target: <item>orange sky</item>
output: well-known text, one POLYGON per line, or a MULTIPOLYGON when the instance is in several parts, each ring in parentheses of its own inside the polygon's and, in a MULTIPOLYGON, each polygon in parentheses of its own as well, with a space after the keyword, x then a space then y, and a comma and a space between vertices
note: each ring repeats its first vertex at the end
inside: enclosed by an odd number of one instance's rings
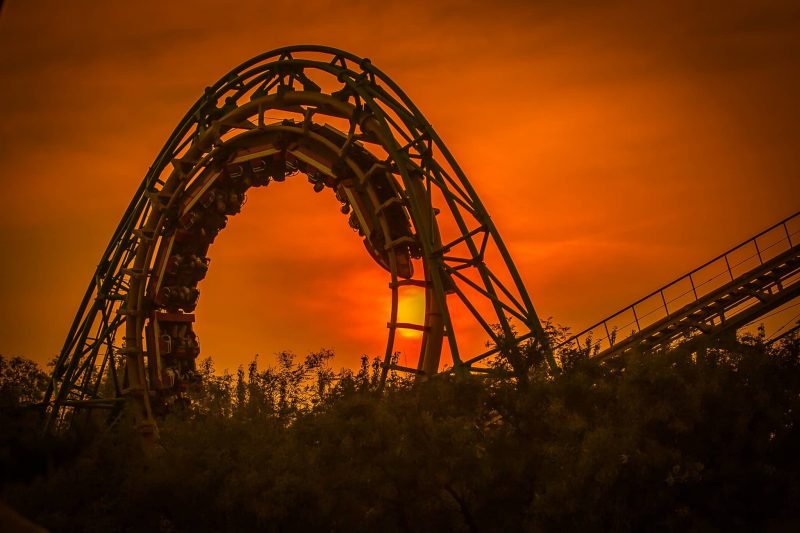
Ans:
MULTIPOLYGON (((608 314, 800 208, 800 7, 796 3, 674 2, 644 9, 640 3, 574 2, 328 2, 125 2, 8 0, 0 16, 0 155, 3 202, 0 218, 0 353, 46 360, 56 355, 99 256, 141 179, 175 125, 207 85, 250 56, 287 44, 320 43, 366 55, 406 91, 438 131, 476 188, 506 241, 540 314, 579 328, 608 314)), ((266 357, 283 348, 301 353, 324 346, 337 350, 339 365, 351 365, 361 352, 382 353, 388 304, 387 275, 372 263, 329 195, 312 195, 301 183, 286 183, 250 193, 243 214, 234 218, 211 250, 212 269, 201 287, 198 328, 204 355, 213 355, 221 367, 234 368, 257 352, 266 357)))

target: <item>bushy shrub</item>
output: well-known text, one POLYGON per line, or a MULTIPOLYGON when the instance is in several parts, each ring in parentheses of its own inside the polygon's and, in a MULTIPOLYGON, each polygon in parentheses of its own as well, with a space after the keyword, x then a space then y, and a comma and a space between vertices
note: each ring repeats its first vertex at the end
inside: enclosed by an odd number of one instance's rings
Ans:
POLYGON ((148 459, 137 449, 132 431, 125 423, 93 440, 72 461, 33 482, 6 487, 4 497, 25 514, 56 531, 202 531, 331 531, 504 531, 508 530, 567 531, 780 530, 798 522, 800 418, 800 357, 797 340, 768 348, 757 337, 739 341, 656 354, 632 354, 623 362, 600 364, 575 353, 563 372, 554 375, 534 348, 517 354, 518 360, 497 362, 502 378, 441 376, 423 381, 393 377, 383 391, 376 390, 380 367, 365 359, 358 371, 331 371, 329 351, 298 358, 284 352, 273 367, 260 371, 256 361, 233 376, 216 376, 210 361, 204 365, 205 380, 186 409, 176 410, 161 421, 163 453, 148 459))

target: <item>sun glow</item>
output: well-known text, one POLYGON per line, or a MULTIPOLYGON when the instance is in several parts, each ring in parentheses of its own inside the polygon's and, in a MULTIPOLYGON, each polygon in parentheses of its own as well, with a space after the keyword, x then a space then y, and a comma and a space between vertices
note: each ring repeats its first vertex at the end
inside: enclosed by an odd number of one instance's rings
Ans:
MULTIPOLYGON (((398 308, 398 322, 419 325, 424 325, 425 313, 425 296, 423 291, 419 290, 412 292, 402 293, 399 295, 398 308)), ((420 338, 423 332, 416 330, 403 328, 398 330, 398 334, 407 338, 420 338)))

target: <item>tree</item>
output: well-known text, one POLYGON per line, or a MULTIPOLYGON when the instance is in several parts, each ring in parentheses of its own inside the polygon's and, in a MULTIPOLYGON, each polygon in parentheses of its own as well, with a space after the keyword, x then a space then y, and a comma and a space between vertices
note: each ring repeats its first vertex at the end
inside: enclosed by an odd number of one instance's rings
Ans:
POLYGON ((46 390, 48 379, 48 375, 40 369, 34 361, 18 356, 7 359, 0 353, 0 407, 15 407, 34 404, 41 401, 46 390))

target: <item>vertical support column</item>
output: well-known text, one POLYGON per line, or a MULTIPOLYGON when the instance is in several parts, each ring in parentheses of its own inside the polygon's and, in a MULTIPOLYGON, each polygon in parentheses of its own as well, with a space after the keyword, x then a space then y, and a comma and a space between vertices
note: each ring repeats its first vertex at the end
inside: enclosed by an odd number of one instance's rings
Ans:
POLYGON ((143 300, 147 277, 145 274, 148 260, 158 239, 155 232, 159 219, 160 210, 154 209, 149 214, 143 227, 132 231, 138 238, 135 259, 131 269, 130 286, 123 308, 126 315, 125 345, 122 351, 126 357, 126 371, 128 378, 128 387, 123 391, 127 395, 133 397, 135 422, 140 434, 145 451, 150 452, 156 447, 159 437, 157 424, 152 413, 144 357, 144 345, 142 334, 144 327, 143 300))
MULTIPOLYGON (((418 368, 426 375, 431 375, 437 373, 440 362, 444 331, 444 310, 439 302, 445 301, 446 296, 437 294, 437 287, 443 287, 443 282, 438 283, 434 280, 434 276, 442 276, 436 261, 423 255, 426 285, 425 296, 426 301, 425 320, 425 329, 418 368)), ((427 239, 432 250, 438 250, 442 247, 441 238, 435 216, 422 180, 417 177, 411 177, 411 183, 414 190, 408 192, 414 195, 418 203, 421 214, 421 219, 415 221, 418 238, 427 239)))

